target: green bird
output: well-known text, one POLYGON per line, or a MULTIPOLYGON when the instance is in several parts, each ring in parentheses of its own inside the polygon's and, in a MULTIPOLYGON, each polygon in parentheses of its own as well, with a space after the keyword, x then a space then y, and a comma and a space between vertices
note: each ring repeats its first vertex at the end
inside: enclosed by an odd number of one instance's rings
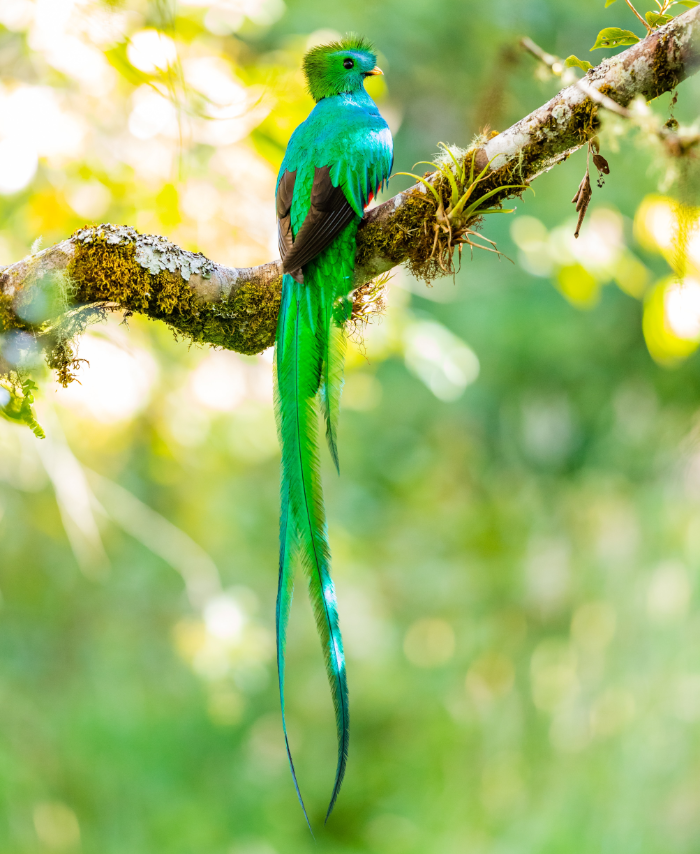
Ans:
POLYGON ((303 67, 310 93, 317 104, 307 119, 295 130, 289 142, 277 181, 276 196, 279 247, 284 271, 275 353, 275 408, 282 454, 279 576, 276 616, 277 658, 283 729, 293 780, 307 823, 308 818, 297 780, 287 736, 284 695, 286 630, 292 601, 294 559, 299 557, 306 575, 335 708, 338 742, 337 769, 326 820, 333 809, 344 777, 348 753, 349 715, 345 662, 334 587, 330 572, 330 553, 319 465, 318 431, 319 405, 323 414, 329 451, 338 471, 337 424, 342 385, 345 342, 343 328, 351 313, 356 232, 365 207, 388 180, 393 162, 393 144, 390 130, 363 85, 366 77, 382 73, 370 44, 361 37, 349 36, 342 41, 315 47, 304 56, 303 67))

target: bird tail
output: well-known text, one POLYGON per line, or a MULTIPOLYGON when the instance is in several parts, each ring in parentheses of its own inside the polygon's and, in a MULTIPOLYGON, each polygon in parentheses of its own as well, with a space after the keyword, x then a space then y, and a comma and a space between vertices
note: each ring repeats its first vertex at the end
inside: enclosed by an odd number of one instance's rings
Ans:
MULTIPOLYGON (((313 261, 304 271, 304 284, 297 283, 289 274, 284 276, 276 346, 276 410, 282 453, 282 504, 277 632, 277 647, 282 709, 284 714, 284 640, 291 599, 291 564, 294 553, 298 553, 308 581, 309 592, 322 645, 335 710, 338 739, 338 758, 334 786, 326 818, 330 815, 343 780, 347 759, 349 732, 348 695, 343 648, 334 587, 330 573, 330 556, 319 466, 318 441, 318 394, 329 349, 330 324, 326 323, 330 289, 322 287, 319 266, 313 261)), ((298 787, 288 744, 287 749, 298 794, 298 787)))
POLYGON ((323 350, 322 355, 323 365, 320 390, 320 399, 326 426, 326 440, 336 469, 339 474, 339 459, 337 439, 337 429, 341 395, 344 382, 343 376, 346 347, 344 328, 352 313, 353 300, 349 295, 353 284, 352 280, 357 222, 347 226, 339 240, 335 257, 324 259, 325 275, 320 277, 318 285, 323 291, 323 300, 321 312, 323 350))

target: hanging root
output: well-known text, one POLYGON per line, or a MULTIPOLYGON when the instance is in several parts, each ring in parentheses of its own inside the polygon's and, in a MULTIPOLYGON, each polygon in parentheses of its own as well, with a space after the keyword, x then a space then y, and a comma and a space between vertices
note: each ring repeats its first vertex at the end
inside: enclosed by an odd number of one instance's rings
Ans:
POLYGON ((346 336, 355 342, 364 351, 363 339, 365 329, 372 318, 382 315, 386 310, 387 306, 386 297, 389 282, 393 276, 393 272, 389 271, 373 279, 356 289, 351 295, 352 303, 351 315, 345 325, 346 336))

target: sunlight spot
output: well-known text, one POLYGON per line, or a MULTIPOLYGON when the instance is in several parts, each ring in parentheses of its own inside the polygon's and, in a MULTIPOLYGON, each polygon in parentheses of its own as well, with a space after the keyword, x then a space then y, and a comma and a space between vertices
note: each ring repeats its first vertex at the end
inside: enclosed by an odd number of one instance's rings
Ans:
POLYGON ((553 718, 549 734, 552 745, 563 753, 577 753, 584 749, 590 741, 590 727, 588 716, 584 714, 582 710, 574 709, 566 706, 557 711, 553 718))
POLYGON ((664 293, 664 304, 666 320, 672 332, 678 337, 685 340, 695 340, 700 338, 700 281, 692 278, 687 278, 683 282, 671 285, 664 293))
POLYGON ((454 631, 448 622, 442 619, 433 618, 418 620, 409 627, 404 639, 403 649, 407 659, 417 667, 428 668, 439 666, 444 664, 452 658, 455 650, 455 638, 454 631))
POLYGON ((198 403, 210 409, 220 411, 231 411, 237 408, 246 397, 246 381, 245 370, 241 360, 236 354, 228 351, 216 351, 207 355, 190 375, 189 386, 193 396, 198 403))
POLYGON ((553 262, 549 256, 548 245, 549 234, 543 223, 535 217, 524 215, 517 218, 512 222, 510 230, 512 239, 521 251, 520 261, 526 269, 534 275, 547 276, 552 272, 553 262))
POLYGON ((56 851, 63 851, 76 847, 80 841, 80 827, 74 811, 64 804, 56 801, 38 803, 33 809, 33 821, 36 833, 41 843, 56 851))
POLYGON ((527 602, 544 616, 554 614, 562 609, 568 598, 572 579, 570 544, 563 538, 533 537, 529 545, 524 565, 524 577, 527 602))
POLYGON ((571 233, 570 240, 570 246, 574 254, 584 266, 600 274, 607 272, 623 246, 623 222, 622 217, 617 211, 607 208, 596 208, 585 223, 577 240, 571 233))
POLYGON ((79 409, 83 414, 105 423, 109 423, 131 419, 147 405, 157 372, 156 363, 146 350, 132 348, 128 350, 116 343, 94 334, 87 333, 80 342, 79 357, 88 361, 80 365, 78 372, 78 382, 73 382, 66 388, 57 388, 56 395, 62 406, 79 409))
POLYGON ((428 387, 437 398, 446 402, 453 401, 460 397, 467 386, 477 379, 480 368, 478 358, 467 344, 440 323, 430 320, 422 320, 409 323, 404 334, 405 358, 407 367, 428 387))
POLYGON ((201 142, 217 146, 231 145, 245 137, 269 114, 272 104, 269 98, 260 99, 265 91, 256 86, 246 86, 233 75, 230 64, 217 57, 202 57, 187 60, 183 65, 185 76, 188 84, 202 95, 206 100, 202 108, 202 118, 195 123, 196 136, 201 142))
POLYGON ((148 86, 142 86, 133 93, 132 100, 134 105, 128 120, 129 132, 137 139, 149 139, 167 130, 171 136, 177 135, 177 117, 175 109, 171 102, 148 86))
POLYGON ((0 0, 0 23, 7 29, 13 31, 20 31, 26 28, 31 22, 33 18, 34 7, 30 0, 0 0))
POLYGON ((0 137, 4 137, 6 143, 12 143, 12 150, 6 149, 0 158, 0 168, 9 174, 15 170, 24 177, 13 180, 19 187, 25 186, 34 174, 37 156, 65 156, 79 153, 85 133, 82 119, 61 109, 58 94, 48 87, 21 85, 8 92, 0 88, 0 137))
POLYGON ((685 566, 677 562, 670 561, 659 566, 652 576, 647 591, 647 609, 650 617, 656 622, 663 623, 681 619, 686 616, 689 607, 691 592, 691 586, 685 566))
POLYGON ((534 651, 531 661, 531 682, 534 705, 541 710, 551 712, 578 692, 578 680, 576 672, 576 657, 572 649, 560 640, 548 639, 541 642, 534 651))
POLYGON ((693 723, 700 720, 700 674, 687 674, 678 678, 675 686, 674 695, 674 712, 679 719, 689 723, 693 723))
POLYGON ((0 142, 0 193, 4 195, 10 195, 21 190, 29 184, 34 176, 38 166, 38 157, 36 149, 29 145, 24 140, 16 139, 5 139, 0 142))
POLYGON ((114 79, 114 71, 108 64, 102 52, 87 44, 74 36, 62 35, 48 41, 45 46, 44 53, 49 64, 58 70, 86 85, 89 90, 104 97, 108 95, 114 79))
POLYGON ((286 8, 282 0, 181 0, 181 6, 207 7, 208 11, 203 22, 208 30, 216 35, 225 36, 239 29, 246 18, 261 26, 269 26, 281 17, 286 8))
POLYGON ((543 277, 550 276, 554 267, 554 261, 550 251, 552 242, 544 225, 537 218, 524 216, 525 223, 520 223, 520 218, 515 220, 511 228, 511 236, 519 249, 518 258, 520 264, 532 275, 543 277))
POLYGON ((248 99, 246 87, 234 77, 230 65, 222 59, 215 57, 203 57, 187 60, 184 65, 186 81, 209 100, 212 105, 229 108, 236 106, 243 107, 248 99))
POLYGON ((209 601, 204 609, 204 619, 207 632, 218 639, 228 641, 234 641, 239 638, 246 622, 246 616, 238 603, 230 596, 223 594, 209 601))
POLYGON ((637 239, 644 248, 658 251, 671 249, 677 233, 677 220, 672 199, 655 196, 648 196, 638 208, 634 225, 635 235, 637 239))
POLYGON ((383 389, 381 382, 375 375, 364 371, 352 371, 347 374, 343 388, 342 399, 342 404, 344 408, 362 411, 369 411, 377 407, 381 400, 383 389))
POLYGON ((471 698, 478 707, 487 707, 496 699, 509 693, 513 686, 515 673, 511 660, 504 654, 497 652, 489 652, 477 659, 470 667, 466 677, 466 688, 471 698))
POLYGON ((155 29, 148 29, 137 32, 133 35, 127 49, 128 59, 135 68, 146 73, 153 73, 157 71, 165 71, 175 60, 177 56, 176 46, 172 39, 155 29))
POLYGON ((130 135, 125 137, 119 153, 122 159, 132 167, 139 178, 160 187, 160 182, 169 178, 172 171, 173 152, 170 146, 155 138, 140 140, 130 135))
POLYGON ((608 602, 600 601, 586 603, 578 607, 573 616, 571 626, 572 637, 578 646, 591 651, 601 651, 606 648, 615 634, 616 622, 615 610, 608 602))
POLYGON ((307 38, 305 47, 307 51, 316 46, 341 41, 343 37, 339 31, 331 29, 318 29, 311 33, 307 38))
POLYGON ((111 201, 111 192, 104 184, 96 180, 92 180, 81 184, 67 194, 67 201, 76 213, 87 220, 96 221, 106 213, 111 201))
POLYGON ((35 4, 34 19, 35 26, 30 35, 30 46, 35 50, 45 46, 45 41, 64 32, 70 19, 76 0, 36 0, 35 4))
POLYGON ((214 218, 220 210, 220 195, 216 188, 206 181, 188 181, 182 191, 182 209, 186 215, 199 222, 206 222, 214 218))
POLYGON ((672 365, 686 358, 696 350, 700 341, 700 324, 698 320, 697 292, 695 286, 686 289, 685 283, 682 288, 674 277, 668 277, 655 285, 644 301, 643 332, 648 349, 653 358, 660 363, 672 365), (674 331, 672 324, 682 333, 691 337, 682 337, 674 331))

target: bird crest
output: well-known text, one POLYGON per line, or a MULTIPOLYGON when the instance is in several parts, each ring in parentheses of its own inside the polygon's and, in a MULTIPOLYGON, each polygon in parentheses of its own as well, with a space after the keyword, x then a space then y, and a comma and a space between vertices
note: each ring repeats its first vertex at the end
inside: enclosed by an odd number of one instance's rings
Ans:
POLYGON ((352 93, 362 88, 365 77, 382 73, 376 66, 376 55, 370 42, 363 37, 355 34, 349 34, 340 41, 318 45, 308 50, 303 60, 303 69, 307 82, 308 91, 317 102, 324 98, 345 93, 352 93))

